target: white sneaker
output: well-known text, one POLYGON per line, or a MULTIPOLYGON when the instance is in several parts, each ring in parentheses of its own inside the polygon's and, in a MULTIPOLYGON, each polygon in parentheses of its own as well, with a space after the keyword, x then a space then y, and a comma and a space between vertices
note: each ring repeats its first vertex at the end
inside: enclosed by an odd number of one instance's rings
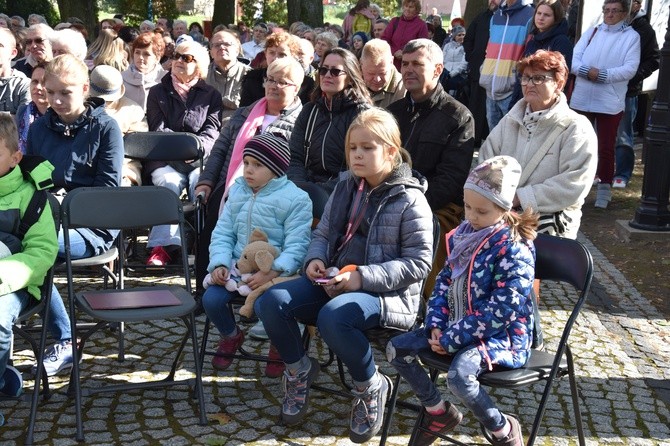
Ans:
MULTIPOLYGON (((44 366, 47 376, 53 376, 64 370, 71 368, 73 363, 72 346, 71 341, 65 341, 55 344, 44 353, 44 366)), ((36 373, 36 364, 32 370, 34 376, 36 373)))
POLYGON ((613 188, 622 188, 620 189, 626 188, 627 184, 627 182, 624 178, 620 177, 615 177, 617 178, 614 178, 612 185, 613 188))
POLYGON ((269 337, 264 327, 263 323, 259 320, 248 332, 249 337, 256 340, 268 340, 269 337))

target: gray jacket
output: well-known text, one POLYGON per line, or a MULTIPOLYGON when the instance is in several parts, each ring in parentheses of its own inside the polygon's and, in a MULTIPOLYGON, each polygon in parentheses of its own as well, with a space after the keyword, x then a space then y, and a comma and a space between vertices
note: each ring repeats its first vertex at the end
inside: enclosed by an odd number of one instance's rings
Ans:
MULTIPOLYGON (((428 185, 424 177, 417 178, 408 165, 403 164, 383 183, 369 192, 367 196, 371 204, 370 215, 361 226, 366 225, 367 233, 364 250, 358 267, 362 280, 362 291, 378 294, 381 300, 381 326, 403 329, 410 329, 415 323, 420 303, 421 285, 431 269, 433 245, 433 222, 431 209, 424 195, 428 185)), ((345 266, 335 264, 339 242, 344 234, 349 218, 350 207, 357 191, 358 179, 348 172, 344 172, 330 197, 318 226, 314 231, 306 258, 305 267, 311 260, 320 259, 327 266, 345 266)))
MULTIPOLYGON (((199 178, 198 185, 208 185, 214 190, 225 183, 228 167, 237 135, 256 103, 254 103, 249 106, 238 109, 221 130, 220 134, 213 146, 202 173, 199 178)), ((264 133, 271 133, 282 136, 288 141, 291 136, 295 122, 302 109, 302 102, 297 98, 292 105, 282 111, 277 119, 264 129, 264 133)))
POLYGON ((224 72, 213 62, 209 66, 206 82, 220 92, 223 101, 224 109, 223 114, 224 118, 231 115, 239 107, 242 82, 242 77, 252 68, 240 62, 235 62, 228 70, 224 72))
POLYGON ((25 74, 13 68, 11 75, 5 78, 0 78, 0 112, 7 112, 16 116, 19 106, 27 104, 31 101, 30 88, 30 79, 25 76, 25 74))

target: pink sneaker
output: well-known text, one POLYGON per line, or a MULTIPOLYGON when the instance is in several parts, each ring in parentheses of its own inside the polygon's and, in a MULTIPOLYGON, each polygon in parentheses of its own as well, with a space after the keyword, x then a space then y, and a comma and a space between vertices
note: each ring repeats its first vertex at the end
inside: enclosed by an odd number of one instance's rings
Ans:
MULTIPOLYGON (((244 341, 244 332, 237 327, 237 335, 222 338, 219 342, 217 353, 230 355, 235 354, 244 341)), ((218 370, 226 370, 233 363, 233 358, 214 356, 211 361, 214 368, 218 370)))
POLYGON ((270 378, 276 378, 281 377, 285 369, 285 365, 279 353, 273 344, 270 344, 270 348, 268 354, 268 359, 282 362, 270 362, 266 363, 265 375, 270 378))
POLYGON ((168 265, 171 260, 171 257, 163 247, 159 246, 153 248, 149 257, 147 261, 147 266, 164 266, 168 265))

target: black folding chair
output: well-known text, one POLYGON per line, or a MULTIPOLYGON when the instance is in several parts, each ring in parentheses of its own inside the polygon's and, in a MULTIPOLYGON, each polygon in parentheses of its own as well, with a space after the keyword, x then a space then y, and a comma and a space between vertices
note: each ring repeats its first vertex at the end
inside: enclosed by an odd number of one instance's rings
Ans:
MULTIPOLYGON (((65 240, 69 303, 73 339, 79 339, 78 348, 73 349, 73 366, 69 389, 74 388, 76 421, 76 437, 80 442, 84 440, 83 426, 81 410, 81 396, 104 392, 126 391, 139 388, 152 388, 176 385, 190 385, 192 380, 174 380, 176 369, 190 334, 195 362, 195 390, 199 405, 199 421, 202 426, 207 423, 205 409, 194 312, 197 305, 191 294, 191 284, 186 250, 182 249, 182 265, 184 269, 184 286, 127 287, 124 283, 119 284, 122 289, 75 292, 72 274, 72 264, 68 229, 81 228, 119 229, 122 235, 124 230, 163 224, 178 224, 183 248, 185 243, 184 230, 184 216, 181 202, 175 194, 166 188, 147 186, 136 188, 77 188, 66 196, 61 207, 61 218, 65 240), (162 380, 158 381, 100 386, 86 389, 81 389, 79 360, 86 342, 91 335, 110 322, 138 322, 170 319, 181 318, 187 329, 176 350, 175 357, 168 375, 162 380), (99 322, 92 329, 77 333, 78 309, 99 322), (161 292, 161 302, 154 302, 153 306, 138 308, 136 304, 146 305, 146 298, 161 292), (91 303, 95 299, 105 299, 106 303, 102 309, 91 303), (166 305, 162 299, 174 300, 173 305, 166 305), (131 302, 130 307, 124 308, 123 302, 131 302)), ((124 251, 120 250, 120 262, 124 261, 124 251)))
MULTIPOLYGON (((561 337, 553 354, 547 351, 533 350, 528 362, 523 368, 499 370, 484 373, 478 377, 481 384, 492 387, 514 388, 523 387, 543 381, 545 382, 539 404, 526 446, 533 445, 537 437, 555 379, 568 376, 579 443, 584 446, 585 440, 572 354, 569 343, 570 332, 587 298, 593 275, 593 262, 589 251, 580 243, 574 240, 539 234, 535 242, 537 254, 536 263, 536 278, 546 281, 562 282, 574 287, 578 296, 564 325, 561 337)), ((432 381, 436 382, 440 372, 448 371, 450 364, 447 357, 431 352, 418 354, 420 360, 429 368, 432 381)), ((464 444, 450 437, 437 434, 421 427, 425 411, 421 411, 410 439, 410 446, 418 437, 420 432, 426 432, 455 444, 464 444)), ((490 433, 482 428, 485 437, 490 440, 490 433)))
MULTIPOLYGON (((137 132, 125 134, 124 139, 124 152, 126 158, 139 161, 143 163, 155 161, 168 162, 174 161, 197 162, 201 174, 203 169, 204 151, 200 140, 196 135, 186 132, 137 132)), ((193 202, 183 202, 184 214, 193 217, 195 221, 190 226, 195 234, 193 252, 197 252, 198 231, 202 226, 204 219, 204 208, 201 197, 195 197, 193 202)), ((135 247, 137 238, 133 238, 131 248, 135 247)))

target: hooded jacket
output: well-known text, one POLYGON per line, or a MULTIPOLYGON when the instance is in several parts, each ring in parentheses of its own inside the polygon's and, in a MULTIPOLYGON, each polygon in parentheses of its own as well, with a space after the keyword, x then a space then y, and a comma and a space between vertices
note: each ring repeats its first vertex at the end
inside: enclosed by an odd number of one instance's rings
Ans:
POLYGON ((305 255, 310 241, 312 218, 312 207, 308 194, 282 175, 270 181, 255 194, 242 177, 238 177, 231 188, 229 197, 213 232, 209 248, 210 260, 208 271, 212 272, 217 266, 225 266, 229 271, 240 256, 249 241, 249 237, 255 228, 263 230, 268 237, 268 242, 281 253, 273 262, 272 269, 281 272, 282 277, 295 274, 300 267, 305 255))
POLYGON ((512 94, 516 80, 516 64, 521 58, 529 31, 529 26, 534 14, 534 9, 532 5, 532 0, 517 0, 511 7, 505 2, 494 12, 490 22, 490 35, 486 50, 486 56, 480 72, 480 86, 486 90, 488 97, 494 100, 503 100, 512 94))
MULTIPOLYGON (((467 297, 465 315, 458 321, 449 326, 449 288, 453 281, 451 264, 447 262, 438 276, 433 293, 429 301, 425 322, 426 333, 429 338, 432 328, 439 328, 443 332, 439 342, 448 353, 453 354, 472 345, 476 346, 482 358, 488 365, 490 371, 493 364, 511 368, 518 368, 524 365, 529 358, 532 339, 533 315, 532 299, 529 298, 534 279, 535 251, 532 243, 524 240, 513 241, 508 225, 504 225, 476 247, 466 271, 467 297)), ((449 237, 447 245, 448 253, 453 247, 453 239, 449 237)))
POLYGON ((613 25, 609 25, 602 23, 595 28, 591 27, 585 31, 575 46, 573 55, 572 72, 577 76, 570 104, 571 108, 580 111, 615 115, 623 111, 625 107, 625 99, 629 81, 635 76, 640 62, 640 35, 623 21, 613 25), (591 67, 596 67, 599 71, 598 79, 592 81, 586 78, 591 67), (611 50, 616 47, 616 51, 611 50))
POLYGON ((328 191, 332 191, 338 179, 339 173, 347 168, 344 156, 344 144, 346 133, 351 123, 360 112, 371 107, 368 103, 359 102, 343 93, 333 98, 331 107, 327 106, 326 99, 322 97, 303 106, 302 110, 296 121, 289 144, 291 153, 291 160, 287 175, 293 181, 320 183, 326 185, 328 191), (308 134, 309 117, 314 109, 313 130, 308 134))
POLYGON ((29 103, 31 99, 30 90, 30 79, 26 77, 24 73, 13 68, 10 76, 5 78, 0 78, 0 112, 8 112, 15 116, 19 107, 29 103))
MULTIPOLYGON (((407 330, 415 324, 419 307, 421 286, 432 266, 433 226, 432 214, 424 195, 427 186, 425 178, 414 174, 407 164, 403 164, 389 175, 383 183, 368 192, 367 197, 371 204, 367 209, 365 222, 367 234, 357 267, 362 279, 362 291, 377 294, 381 301, 381 326, 407 330)), ((320 221, 313 233, 305 261, 305 268, 311 260, 320 259, 325 265, 341 267, 345 265, 335 263, 339 242, 345 233, 351 206, 360 181, 349 172, 345 172, 328 201, 320 221)))
POLYGON ((466 107, 445 92, 439 82, 428 99, 420 103, 414 103, 409 92, 405 98, 392 104, 388 109, 397 118, 404 146, 411 155, 413 168, 426 177, 429 185, 426 197, 434 212, 452 203, 462 206, 463 186, 471 167, 474 150, 474 121, 471 113, 466 107))
POLYGON ((546 31, 542 32, 537 32, 532 33, 526 45, 523 57, 531 55, 541 49, 549 51, 557 51, 564 55, 569 71, 572 61, 573 45, 567 34, 568 30, 568 24, 566 19, 563 20, 546 31))
POLYGON ((47 203, 38 220, 28 230, 22 240, 15 236, 16 231, 37 188, 36 184, 51 183, 51 173, 53 166, 47 161, 43 161, 40 166, 32 170, 32 181, 26 179, 20 167, 16 166, 6 174, 0 178, 0 240, 8 249, 11 255, 0 259, 0 297, 25 288, 37 300, 41 297, 39 288, 43 283, 47 272, 54 263, 58 249, 58 244, 55 225, 51 209, 47 203))
MULTIPOLYGON (((86 111, 72 124, 63 123, 53 109, 49 108, 43 117, 39 118, 31 126, 28 134, 26 154, 31 155, 40 155, 54 165, 53 180, 55 188, 68 191, 80 187, 94 186, 101 187, 120 187, 124 150, 122 135, 117 122, 104 111, 104 101, 100 98, 89 98, 86 103, 86 111)), ((105 230, 80 228, 76 230, 92 244, 97 255, 110 247, 116 234, 105 230), (105 242, 100 244, 99 236, 105 242)))

